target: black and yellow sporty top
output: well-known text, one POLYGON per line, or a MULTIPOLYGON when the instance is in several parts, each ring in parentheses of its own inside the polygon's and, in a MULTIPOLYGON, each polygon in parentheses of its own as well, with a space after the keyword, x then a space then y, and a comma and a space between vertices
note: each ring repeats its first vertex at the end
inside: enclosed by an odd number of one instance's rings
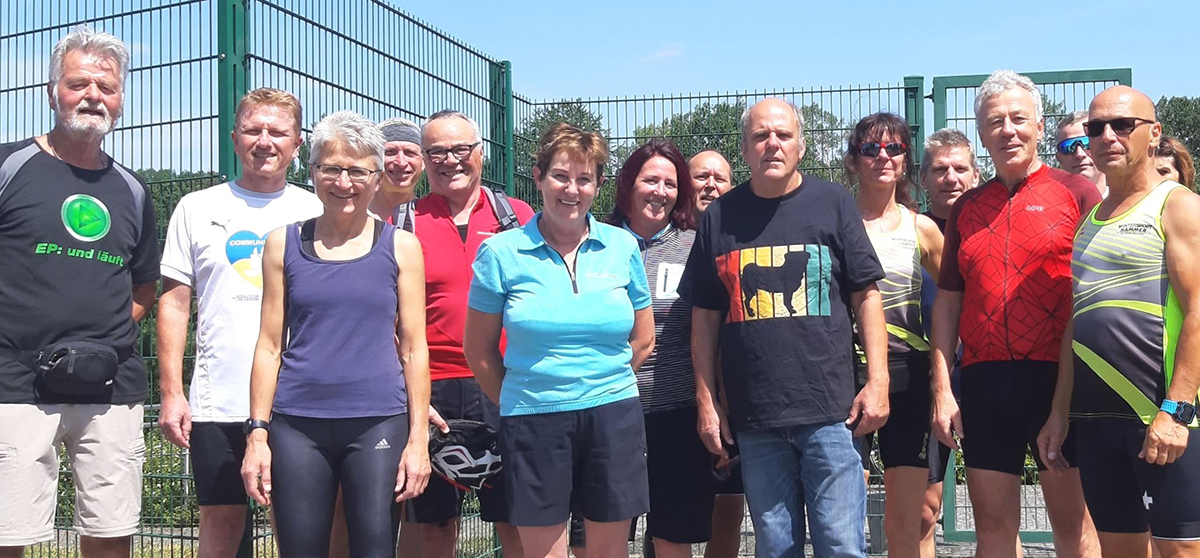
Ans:
POLYGON ((885 277, 875 283, 881 294, 888 335, 888 354, 893 355, 915 352, 928 352, 930 348, 921 316, 921 290, 923 278, 921 271, 921 252, 916 228, 915 213, 900 205, 901 219, 899 224, 894 230, 886 232, 876 232, 868 229, 868 236, 884 269, 885 277))
POLYGON ((1075 235, 1072 259, 1075 373, 1072 414, 1076 418, 1120 418, 1137 419, 1148 425, 1157 413, 1172 377, 1176 347, 1182 323, 1182 310, 1168 279, 1165 248, 1166 244, 1161 217, 1168 195, 1183 185, 1165 180, 1128 211, 1103 221, 1097 219, 1094 207, 1075 235))

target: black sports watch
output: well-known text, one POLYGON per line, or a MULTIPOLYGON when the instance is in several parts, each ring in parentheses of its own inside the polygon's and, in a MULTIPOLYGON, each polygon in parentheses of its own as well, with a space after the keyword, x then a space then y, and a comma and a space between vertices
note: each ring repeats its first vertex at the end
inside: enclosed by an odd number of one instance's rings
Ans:
POLYGON ((248 436, 253 430, 262 428, 268 432, 270 431, 270 423, 269 421, 254 419, 247 419, 243 425, 243 429, 244 435, 248 436))
POLYGON ((1181 401, 1164 400, 1159 410, 1167 413, 1177 422, 1185 426, 1190 426, 1197 416, 1197 409, 1192 403, 1181 401))

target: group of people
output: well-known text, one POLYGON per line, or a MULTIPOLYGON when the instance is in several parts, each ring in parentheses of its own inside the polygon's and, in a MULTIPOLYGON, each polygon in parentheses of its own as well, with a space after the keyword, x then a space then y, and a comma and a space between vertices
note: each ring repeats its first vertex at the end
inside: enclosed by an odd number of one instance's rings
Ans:
POLYGON ((918 162, 911 128, 901 116, 878 112, 856 123, 843 160, 849 188, 798 170, 806 148, 803 113, 782 99, 759 100, 741 116, 741 154, 750 178, 735 188, 731 163, 715 150, 686 156, 668 139, 652 139, 634 150, 615 175, 616 208, 603 223, 590 212, 609 162, 608 140, 565 123, 540 137, 532 171, 541 210, 483 186, 482 136, 470 116, 448 109, 415 123, 399 118, 377 123, 345 110, 324 116, 308 138, 311 193, 286 181, 302 145, 300 101, 281 89, 255 89, 240 101, 231 138, 242 176, 184 196, 174 208, 160 255, 153 199, 145 182, 100 149, 121 114, 129 51, 118 38, 80 27, 54 47, 47 94, 56 122, 50 133, 0 147, 0 321, 0 557, 19 557, 25 545, 52 538, 60 445, 76 475, 76 520, 84 557, 128 556, 140 513, 147 373, 135 350, 141 320, 156 302, 162 433, 190 454, 200 512, 200 556, 233 556, 244 530, 247 496, 270 507, 281 556, 454 556, 464 489, 430 472, 430 437, 465 419, 498 431, 501 469, 477 492, 482 518, 494 525, 506 557, 627 556, 631 520, 647 513, 650 548, 660 557, 690 556, 693 543, 708 542, 706 557, 736 556, 744 504, 748 503, 759 557, 802 556, 808 532, 816 557, 864 556, 868 453, 877 447, 886 489, 885 529, 890 556, 931 558, 949 448, 962 449, 981 557, 1019 557, 1020 486, 1027 451, 1036 461, 1060 556, 1200 556, 1200 453, 1186 451, 1195 428, 1200 358, 1200 199, 1189 190, 1195 167, 1183 144, 1164 137, 1150 98, 1127 86, 1110 87, 1056 128, 1058 170, 1037 157, 1044 126, 1040 92, 1028 78, 1003 69, 989 76, 975 98, 976 123, 997 176, 983 184, 970 138, 951 128, 930 134, 918 162), (182 378, 194 298, 195 358, 188 396, 182 378), (929 212, 915 210, 916 188, 929 193, 929 212), (430 193, 415 198, 423 175, 430 193))

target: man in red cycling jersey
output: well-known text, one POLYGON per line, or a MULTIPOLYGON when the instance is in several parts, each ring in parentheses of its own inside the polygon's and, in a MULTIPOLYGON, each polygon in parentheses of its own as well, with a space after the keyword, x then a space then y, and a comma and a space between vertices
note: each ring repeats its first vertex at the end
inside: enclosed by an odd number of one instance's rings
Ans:
POLYGON ((977 558, 1014 557, 1020 521, 1020 485, 1028 446, 1037 463, 1058 557, 1100 556, 1095 531, 1085 506, 1070 439, 1059 452, 1040 453, 1037 442, 1044 430, 1067 422, 1049 419, 1068 413, 1071 394, 1070 377, 1060 383, 1057 372, 1063 335, 1071 308, 1071 257, 1073 233, 1080 218, 1102 198, 1086 178, 1048 167, 1038 159, 1037 146, 1044 132, 1041 94, 1029 78, 1002 69, 992 74, 981 86, 974 106, 981 142, 993 159, 997 176, 985 184, 962 195, 951 211, 933 315, 933 430, 941 441, 958 450, 953 434, 961 438, 978 539, 977 558), (949 370, 958 337, 964 345, 961 378, 961 413, 950 388, 949 370))

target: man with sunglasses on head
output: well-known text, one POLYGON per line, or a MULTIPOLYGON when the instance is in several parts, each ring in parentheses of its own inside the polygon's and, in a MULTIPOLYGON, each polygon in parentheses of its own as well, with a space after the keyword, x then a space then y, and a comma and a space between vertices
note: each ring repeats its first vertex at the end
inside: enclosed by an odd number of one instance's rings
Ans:
MULTIPOLYGON (((1107 176, 1111 194, 1082 223, 1075 237, 1072 265, 1074 313, 1068 331, 1073 333, 1073 357, 1060 363, 1061 374, 1075 380, 1071 405, 1084 492, 1105 556, 1151 556, 1151 543, 1161 557, 1200 556, 1200 449, 1195 448, 1197 395, 1200 384, 1200 228, 1195 221, 1200 212, 1200 198, 1175 181, 1163 180, 1156 169, 1155 152, 1163 137, 1151 98, 1127 86, 1117 86, 1101 92, 1091 103, 1086 127, 1097 168, 1107 176)), ((1057 437, 1050 442, 1055 446, 1064 443, 1057 437)))
MULTIPOLYGON (((421 146, 430 193, 409 206, 403 203, 393 217, 397 226, 413 231, 421 243, 425 257, 427 338, 429 346, 432 406, 445 420, 464 419, 486 422, 499 431, 499 409, 481 390, 466 362, 463 350, 468 291, 473 277, 471 266, 481 242, 514 224, 509 219, 524 225, 534 213, 526 203, 487 190, 482 183, 483 145, 478 123, 459 111, 443 110, 428 117, 421 128, 421 146)), ((440 477, 434 476, 423 494, 412 500, 405 512, 405 521, 420 524, 423 532, 423 556, 433 558, 453 558, 464 492, 440 477)), ((494 476, 491 487, 477 491, 483 520, 494 523, 506 556, 521 557, 522 551, 516 529, 508 523, 505 487, 500 476, 494 476)))
POLYGON ((1073 111, 1058 122, 1055 141, 1056 145, 1055 156, 1062 169, 1074 174, 1082 175, 1095 185, 1102 198, 1107 196, 1108 192, 1105 175, 1098 170, 1089 152, 1089 137, 1085 134, 1084 127, 1087 121, 1088 111, 1073 111))
POLYGON ((961 439, 977 532, 977 557, 1014 557, 1020 522, 1020 493, 1027 447, 1031 447, 1038 469, 1058 557, 1099 556, 1094 530, 1083 499, 1072 441, 1051 449, 1046 442, 1065 438, 1071 390, 1069 375, 1058 375, 1062 344, 1071 302, 1070 252, 1076 224, 1101 199, 1095 187, 1085 178, 1043 165, 1036 151, 1044 129, 1041 94, 1031 80, 1006 69, 994 73, 980 86, 974 106, 980 138, 996 166, 996 178, 966 193, 953 205, 946 229, 945 247, 933 312, 933 431, 943 443, 958 450, 955 434, 961 439), (959 337, 962 343, 961 411, 950 388, 950 371, 959 337))

